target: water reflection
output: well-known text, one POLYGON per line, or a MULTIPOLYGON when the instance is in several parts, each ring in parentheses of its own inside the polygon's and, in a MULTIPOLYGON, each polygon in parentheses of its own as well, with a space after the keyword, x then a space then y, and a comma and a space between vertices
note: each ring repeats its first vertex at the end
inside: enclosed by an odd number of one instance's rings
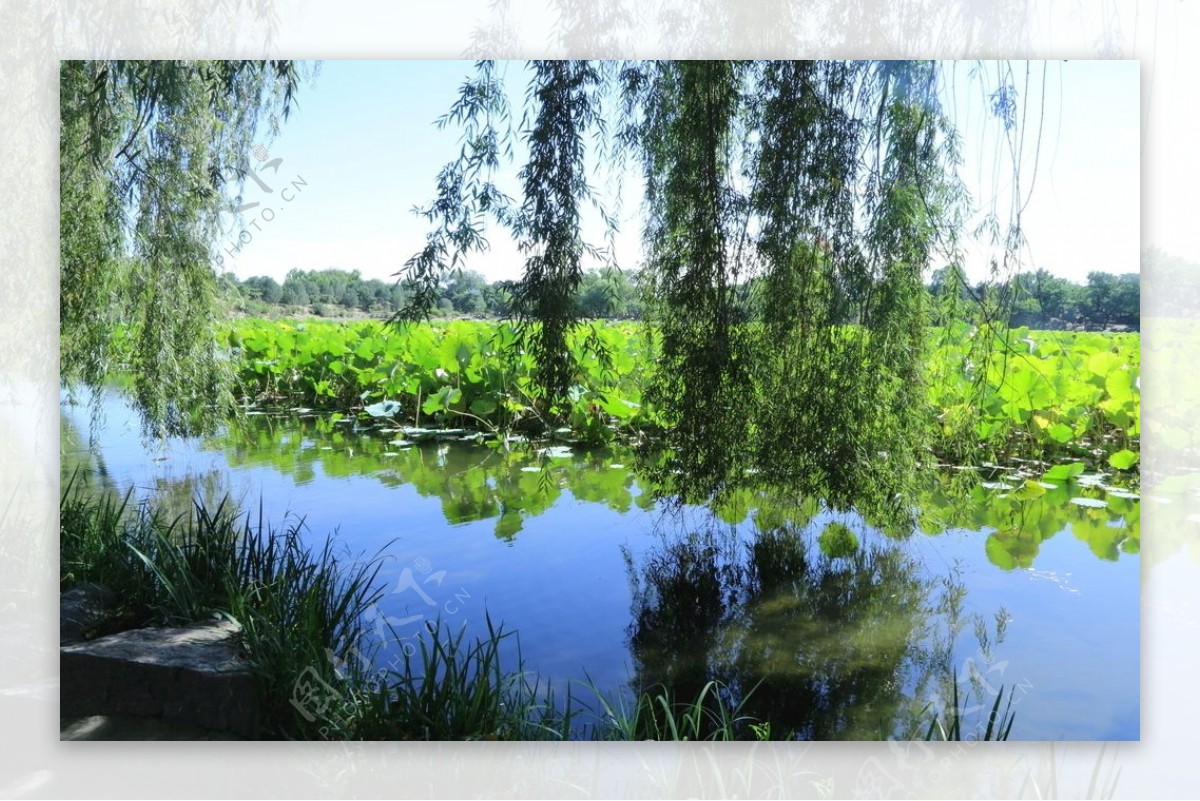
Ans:
POLYGON ((113 474, 102 450, 93 446, 72 417, 64 413, 60 417, 60 476, 64 482, 72 481, 97 493, 110 492, 123 493, 133 490, 136 499, 152 497, 156 509, 168 520, 190 515, 197 501, 209 509, 214 509, 227 498, 236 505, 242 505, 247 499, 234 493, 227 470, 215 467, 199 471, 188 471, 178 475, 166 472, 153 472, 142 481, 132 486, 113 474))
MULTIPOLYGON (((482 629, 485 611, 519 633, 530 667, 559 685, 588 675, 605 691, 670 683, 680 701, 712 679, 723 681, 735 703, 758 685, 742 712, 773 721, 771 737, 875 738, 929 723, 920 713, 929 700, 946 696, 951 675, 978 698, 1002 681, 1035 683, 1013 736, 1032 739, 1137 738, 1139 498, 1099 475, 1082 475, 1048 488, 1037 481, 1044 468, 981 476, 969 471, 929 471, 909 503, 917 523, 907 528, 880 523, 867 504, 851 513, 831 513, 818 499, 786 499, 750 487, 724 493, 707 509, 689 507, 667 516, 627 450, 576 451, 563 444, 497 449, 462 440, 464 435, 369 427, 308 415, 257 415, 205 442, 173 440, 162 450, 147 451, 134 428, 110 427, 89 451, 79 410, 63 407, 63 475, 80 463, 118 489, 156 490, 184 508, 196 494, 209 498, 258 486, 269 521, 292 510, 309 516, 315 538, 334 531, 357 552, 373 551, 400 537, 384 580, 399 589, 398 565, 417 567, 418 557, 449 573, 439 607, 462 588, 471 595, 454 622, 482 629), (1103 663, 1105 672, 1083 675, 1062 666, 1103 663)), ((384 615, 401 619, 426 609, 414 593, 394 591, 379 606, 384 615)), ((253 511, 258 494, 237 500, 253 511)))
POLYGON ((1104 476, 1095 474, 1080 476, 1078 482, 1053 484, 1035 481, 1026 474, 1012 471, 982 482, 962 471, 931 473, 919 502, 921 510, 921 530, 935 536, 955 527, 990 532, 985 542, 986 555, 991 563, 1005 570, 1031 567, 1045 542, 1065 531, 1084 543, 1095 557, 1108 561, 1117 561, 1122 554, 1133 555, 1140 553, 1140 496, 1124 488, 1105 483, 1104 476))
POLYGON ((635 689, 641 691, 661 685, 673 687, 680 698, 694 698, 708 681, 717 680, 728 689, 730 702, 758 720, 771 721, 771 736, 807 739, 879 739, 913 732, 928 698, 951 674, 950 659, 965 590, 957 579, 932 577, 907 551, 863 528, 855 536, 864 542, 850 548, 845 537, 821 537, 826 531, 847 532, 851 529, 822 515, 809 526, 788 525, 755 532, 748 542, 734 527, 713 527, 670 535, 642 559, 627 558, 633 601, 629 639, 636 666, 635 689))
POLYGON ((440 498, 445 519, 452 524, 495 519, 494 535, 507 541, 521 532, 526 518, 544 513, 568 491, 577 499, 603 505, 619 513, 652 505, 651 494, 635 479, 630 454, 621 454, 605 449, 579 453, 565 447, 536 447, 517 442, 506 448, 482 445, 463 434, 448 435, 394 428, 358 428, 352 421, 318 417, 278 418, 260 414, 208 441, 206 447, 225 452, 235 466, 268 466, 293 477, 298 486, 313 481, 319 472, 326 477, 370 476, 387 486, 411 485, 422 496, 440 498))
MULTIPOLYGON (((532 446, 517 442, 506 448, 484 446, 462 434, 445 434, 381 427, 360 428, 351 420, 315 416, 283 417, 257 414, 206 442, 204 447, 224 453, 232 466, 270 467, 291 477, 298 486, 314 481, 319 474, 333 479, 368 475, 386 486, 412 485, 422 496, 439 498, 446 521, 452 524, 494 519, 494 536, 507 541, 518 535, 529 518, 546 512, 568 492, 577 500, 599 504, 618 513, 653 508, 664 488, 634 469, 635 453, 618 447, 579 452, 565 446, 532 446)), ((1003 570, 1032 567, 1044 542, 1064 532, 1083 542, 1094 556, 1109 561, 1140 552, 1139 496, 1107 482, 1111 477, 1093 473, 1054 485, 1037 482, 1033 473, 1015 469, 986 475, 964 470, 921 472, 918 487, 904 504, 892 496, 859 499, 854 510, 873 528, 899 540, 919 531, 935 536, 956 528, 984 532, 987 558, 1003 570)), ((735 525, 750 519, 760 531, 784 525, 803 525, 816 508, 814 504, 780 503, 775 495, 761 488, 738 487, 720 494, 708 505, 718 520, 735 525)))

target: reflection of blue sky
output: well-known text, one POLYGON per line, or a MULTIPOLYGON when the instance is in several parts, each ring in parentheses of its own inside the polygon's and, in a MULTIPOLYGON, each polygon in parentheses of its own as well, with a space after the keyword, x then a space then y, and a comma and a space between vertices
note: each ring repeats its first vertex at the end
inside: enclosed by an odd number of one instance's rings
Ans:
MULTIPOLYGON (((1022 739, 1137 739, 1139 735, 1140 627, 1139 558, 1123 555, 1116 563, 1098 559, 1066 529, 1043 541, 1033 570, 1000 571, 984 559, 978 538, 970 533, 920 540, 922 548, 935 548, 944 558, 961 560, 964 580, 970 588, 966 610, 981 613, 990 626, 997 608, 1002 605, 1011 616, 1004 644, 994 649, 992 667, 1007 660, 1005 670, 989 674, 990 683, 1032 685, 1017 695, 1017 730, 1022 739)), ((967 626, 956 645, 960 670, 969 656, 981 662, 973 630, 967 626)))
MULTIPOLYGON (((387 547, 379 576, 387 592, 379 611, 393 620, 438 613, 455 629, 468 624, 468 634, 485 632, 485 609, 495 622, 518 630, 526 668, 552 680, 562 694, 567 680, 582 680, 586 672, 600 687, 617 688, 630 678, 632 664, 627 642, 631 597, 622 548, 628 548, 636 562, 657 542, 656 515, 634 507, 624 516, 600 504, 576 500, 567 489, 547 511, 524 517, 522 531, 508 542, 495 536, 495 518, 448 526, 439 497, 422 497, 411 485, 387 486, 374 476, 327 477, 317 461, 311 479, 297 485, 293 476, 266 467, 230 468, 222 453, 198 449, 193 443, 173 442, 164 460, 149 459, 138 437, 137 420, 118 404, 111 404, 96 441, 111 477, 121 486, 151 487, 157 478, 178 479, 217 471, 225 475, 233 498, 255 512, 261 496, 265 520, 278 523, 286 512, 303 513, 315 541, 336 530, 341 554, 371 555, 387 547), (434 607, 412 590, 394 591, 405 567, 420 581, 445 570, 442 579, 422 585, 434 607)), ((1005 641, 993 651, 991 683, 1020 684, 1014 733, 1021 739, 1136 739, 1139 732, 1139 556, 1123 554, 1114 562, 1100 560, 1065 527, 1042 544, 1032 570, 1001 571, 987 560, 983 545, 986 533, 955 529, 938 536, 916 535, 902 544, 931 577, 945 576, 953 565, 968 588, 955 662, 961 670, 967 658, 981 662, 970 616, 980 614, 991 632, 1001 606, 1011 615, 1005 641)), ((859 530, 855 515, 820 515, 809 528, 815 534, 827 519, 838 519, 859 530)), ((63 408, 79 430, 87 431, 86 407, 63 408)), ((872 532, 861 532, 864 543, 877 538, 872 532)))

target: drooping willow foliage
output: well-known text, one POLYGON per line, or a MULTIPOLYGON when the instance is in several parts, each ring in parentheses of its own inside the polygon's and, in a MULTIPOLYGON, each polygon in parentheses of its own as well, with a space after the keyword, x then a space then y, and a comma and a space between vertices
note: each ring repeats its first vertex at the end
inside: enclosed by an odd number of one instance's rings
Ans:
MULTIPOLYGON (((481 225, 489 215, 510 230, 526 260, 524 278, 515 288, 512 304, 517 319, 518 347, 527 348, 537 358, 539 386, 544 390, 545 410, 551 413, 574 381, 576 367, 566 337, 580 319, 575 298, 583 273, 583 257, 603 258, 599 249, 585 241, 581 233, 582 208, 594 200, 586 172, 589 135, 606 130, 600 106, 605 74, 610 72, 604 65, 586 61, 533 61, 524 140, 529 156, 518 176, 524 193, 520 204, 501 192, 494 181, 504 155, 511 156, 513 134, 502 80, 496 75, 494 62, 479 62, 475 78, 464 83, 458 100, 438 125, 453 123, 464 127, 461 156, 439 172, 436 201, 419 212, 434 224, 425 247, 405 263, 410 293, 406 306, 391 319, 396 323, 427 316, 437 303, 439 282, 451 271, 461 267, 464 254, 488 248, 481 225)), ((592 351, 604 356, 596 337, 587 338, 592 351)))
POLYGON ((63 61, 60 70, 60 354, 62 383, 98 387, 119 367, 131 377, 134 399, 149 433, 189 433, 208 426, 228 408, 231 373, 216 351, 212 332, 220 312, 214 257, 218 250, 220 213, 232 211, 224 187, 241 185, 261 121, 275 124, 277 112, 286 116, 301 78, 299 66, 291 62, 215 61, 63 61))
POLYGON ((638 158, 645 186, 644 235, 648 317, 659 338, 657 380, 646 396, 670 421, 656 445, 667 452, 662 474, 686 499, 708 497, 747 483, 783 484, 842 505, 867 495, 894 497, 914 464, 927 418, 921 384, 923 340, 928 323, 922 279, 938 246, 952 251, 965 194, 956 180, 956 136, 939 102, 939 66, 932 62, 667 61, 618 65, 580 62, 534 62, 522 135, 531 156, 522 172, 524 199, 517 205, 496 189, 495 174, 512 143, 507 101, 492 64, 483 62, 446 119, 465 126, 463 157, 442 171, 436 201, 424 213, 435 224, 426 248, 409 262, 407 274, 421 288, 404 317, 428 312, 436 283, 468 250, 486 247, 480 227, 488 215, 514 232, 528 260, 519 292, 520 323, 536 331, 533 348, 549 405, 570 387, 572 370, 564 333, 582 321, 569 299, 588 248, 581 239, 579 208, 593 197, 586 181, 584 137, 612 133, 620 152, 638 158), (621 102, 601 104, 619 91, 621 102))

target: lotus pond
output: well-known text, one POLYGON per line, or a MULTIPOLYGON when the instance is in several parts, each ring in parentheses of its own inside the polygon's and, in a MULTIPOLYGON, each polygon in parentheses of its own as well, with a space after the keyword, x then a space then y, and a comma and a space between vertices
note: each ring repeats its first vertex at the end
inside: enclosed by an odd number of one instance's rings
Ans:
POLYGON ((593 687, 613 696, 664 682, 685 697, 711 678, 750 698, 742 711, 801 738, 875 739, 912 734, 956 676, 969 718, 985 713, 1001 684, 1013 694, 1013 740, 1139 738, 1139 496, 1111 473, 1018 462, 1004 470, 929 470, 915 499, 917 525, 900 532, 852 512, 831 512, 815 500, 787 503, 750 494, 729 498, 717 508, 673 508, 653 501, 631 453, 620 448, 580 449, 565 443, 497 450, 469 440, 469 432, 417 430, 306 410, 251 415, 213 437, 146 444, 137 419, 115 393, 103 401, 103 422, 89 438, 89 407, 62 404, 62 470, 86 469, 111 486, 151 494, 183 510, 193 497, 229 497, 272 520, 302 515, 315 542, 334 532, 347 558, 383 554, 380 578, 389 590, 369 614, 382 646, 375 658, 384 667, 415 647, 433 620, 482 634, 488 617, 517 632, 525 668, 586 704, 593 687))

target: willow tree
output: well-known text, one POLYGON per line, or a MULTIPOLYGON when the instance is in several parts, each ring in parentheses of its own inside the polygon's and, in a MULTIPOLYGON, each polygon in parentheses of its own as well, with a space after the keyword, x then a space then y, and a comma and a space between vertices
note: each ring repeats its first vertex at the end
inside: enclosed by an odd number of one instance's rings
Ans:
POLYGON ((914 463, 927 417, 921 383, 923 338, 927 323, 922 276, 939 244, 953 243, 965 196, 956 178, 956 135, 940 105, 939 67, 933 62, 667 62, 640 63, 534 62, 525 106, 526 127, 513 134, 508 101, 491 63, 483 62, 444 121, 464 127, 463 155, 440 173, 437 200, 424 213, 434 224, 427 246, 408 262, 408 276, 428 291, 417 294, 405 317, 425 313, 437 281, 470 250, 487 248, 481 225, 490 217, 513 232, 527 256, 517 323, 533 340, 548 409, 568 388, 573 368, 564 333, 584 323, 570 300, 585 252, 578 209, 593 198, 584 140, 613 141, 614 153, 636 157, 645 183, 644 235, 647 318, 656 334, 656 363, 647 399, 667 422, 659 445, 668 456, 661 475, 687 498, 704 498, 749 483, 784 484, 841 504, 885 491, 890 498, 914 463), (518 135, 529 150, 519 202, 498 191, 495 176, 518 135))
POLYGON ((99 387, 118 366, 131 377, 134 398, 148 430, 164 433, 185 433, 208 424, 229 401, 229 371, 214 347, 213 326, 220 309, 215 264, 221 213, 235 211, 226 189, 240 187, 261 122, 275 127, 279 114, 288 115, 299 80, 299 69, 291 62, 213 61, 63 61, 60 70, 60 375, 64 385, 99 387))

